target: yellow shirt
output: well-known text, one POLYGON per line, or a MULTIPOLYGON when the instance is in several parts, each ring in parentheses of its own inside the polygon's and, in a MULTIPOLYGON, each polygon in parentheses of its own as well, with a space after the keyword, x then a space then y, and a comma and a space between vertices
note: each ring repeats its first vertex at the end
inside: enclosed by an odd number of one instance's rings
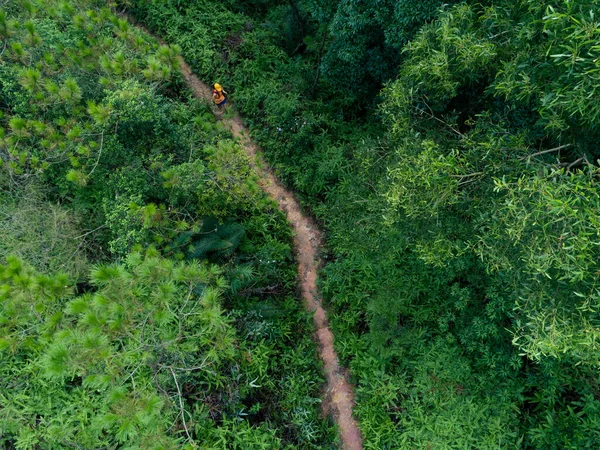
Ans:
POLYGON ((214 94, 213 92, 213 99, 216 105, 221 104, 225 99, 225 95, 224 97, 223 91, 218 91, 215 90, 214 94))

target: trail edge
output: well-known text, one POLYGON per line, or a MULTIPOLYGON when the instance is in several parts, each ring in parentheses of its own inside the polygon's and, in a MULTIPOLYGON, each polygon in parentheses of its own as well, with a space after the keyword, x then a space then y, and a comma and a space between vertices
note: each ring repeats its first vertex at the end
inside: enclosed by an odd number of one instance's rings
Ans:
MULTIPOLYGON (((308 311, 313 312, 313 317, 319 349, 319 355, 323 362, 326 376, 326 397, 323 406, 325 412, 330 411, 339 429, 341 448, 345 450, 363 450, 362 438, 358 425, 352 413, 355 404, 353 390, 344 373, 333 345, 334 337, 329 326, 326 312, 323 307, 316 283, 320 262, 319 253, 321 245, 321 233, 311 218, 303 214, 300 206, 293 193, 284 187, 275 176, 263 159, 261 151, 249 138, 249 134, 240 117, 236 114, 233 118, 223 118, 224 125, 229 128, 233 135, 239 139, 250 158, 253 169, 259 174, 261 187, 270 197, 274 199, 285 214, 294 231, 294 244, 298 266, 298 273, 301 293, 308 311)), ((187 84, 196 98, 212 100, 212 91, 210 87, 199 80, 181 56, 179 60, 181 72, 187 84)))

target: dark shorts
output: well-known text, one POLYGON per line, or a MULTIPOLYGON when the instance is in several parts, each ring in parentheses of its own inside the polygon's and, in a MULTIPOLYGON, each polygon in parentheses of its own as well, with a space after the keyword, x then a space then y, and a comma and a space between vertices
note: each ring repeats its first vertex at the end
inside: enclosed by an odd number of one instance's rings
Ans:
POLYGON ((217 106, 221 107, 222 106, 223 106, 227 103, 227 99, 224 99, 222 102, 217 104, 217 106))

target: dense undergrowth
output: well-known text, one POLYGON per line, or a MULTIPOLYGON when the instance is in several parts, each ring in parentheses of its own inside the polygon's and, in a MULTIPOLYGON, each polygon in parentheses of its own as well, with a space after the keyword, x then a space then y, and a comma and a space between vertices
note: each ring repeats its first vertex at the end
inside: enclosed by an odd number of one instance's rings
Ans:
POLYGON ((338 352, 351 371, 357 392, 357 413, 367 448, 486 448, 593 449, 600 445, 598 207, 597 170, 600 112, 598 0, 552 3, 542 0, 448 3, 312 1, 123 1, 132 14, 173 46, 164 47, 131 26, 101 1, 0 1, 0 258, 0 441, 5 448, 173 448, 332 448, 332 426, 318 416, 321 376, 308 320, 294 294, 295 274, 290 248, 291 234, 283 216, 258 188, 243 152, 213 117, 209 106, 192 100, 176 69, 179 51, 204 80, 224 84, 274 167, 323 224, 328 235, 320 286, 330 309, 338 352))
POLYGON ((320 416, 321 369, 311 337, 311 322, 295 295, 296 273, 291 250, 291 231, 284 216, 259 188, 246 155, 212 114, 211 106, 194 100, 178 74, 178 46, 163 46, 116 15, 102 1, 36 1, 0 2, 0 399, 0 447, 9 449, 108 448, 330 448, 334 441, 331 424, 320 416))
POLYGON ((600 443, 600 397, 598 370, 598 190, 596 186, 600 113, 598 1, 552 3, 539 0, 512 2, 466 2, 442 7, 432 0, 413 10, 403 2, 242 2, 169 2, 128 2, 133 15, 169 42, 178 44, 195 71, 205 80, 218 81, 228 89, 266 155, 326 227, 328 235, 321 289, 331 309, 337 349, 354 377, 357 393, 357 412, 367 448, 513 448, 566 449, 597 448, 600 443))

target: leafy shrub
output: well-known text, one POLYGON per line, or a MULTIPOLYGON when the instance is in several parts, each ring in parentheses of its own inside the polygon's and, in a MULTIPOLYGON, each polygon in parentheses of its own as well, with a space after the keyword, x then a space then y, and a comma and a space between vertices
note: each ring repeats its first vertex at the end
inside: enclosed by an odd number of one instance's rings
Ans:
POLYGON ((208 81, 218 78, 228 87, 269 160, 319 216, 327 230, 322 290, 330 307, 338 352, 351 368, 358 391, 358 412, 367 447, 380 448, 416 446, 560 448, 597 447, 597 397, 583 380, 594 378, 583 336, 594 336, 594 248, 594 216, 586 207, 596 169, 579 170, 597 159, 597 125, 595 117, 595 88, 590 85, 595 69, 596 1, 556 6, 543 1, 485 3, 460 3, 434 13, 435 2, 419 5, 297 2, 312 17, 303 23, 312 34, 305 37, 306 53, 289 57, 289 44, 281 35, 282 6, 270 15, 255 3, 230 7, 254 16, 233 13, 218 4, 219 24, 209 21, 211 4, 182 5, 177 2, 135 2, 132 10, 155 30, 179 45, 197 72, 208 81), (376 96, 379 82, 389 80, 380 109, 360 123, 353 121, 355 94, 376 96), (315 78, 320 98, 312 99, 315 78), (552 246, 568 239, 574 246, 552 246), (327 30, 339 30, 339 36, 328 37, 327 30), (329 71, 319 78, 316 67, 329 71), (432 22, 418 30, 423 20, 432 22))
POLYGON ((3 397, 2 446, 53 448, 58 446, 171 448, 192 446, 192 441, 207 448, 324 448, 332 441, 331 424, 320 419, 318 399, 322 375, 310 334, 310 323, 294 295, 296 275, 291 249, 291 231, 285 217, 258 187, 245 153, 214 117, 209 102, 197 102, 184 86, 178 69, 178 46, 163 46, 115 14, 102 2, 51 1, 11 3, 0 16, 0 34, 5 46, 0 65, 0 183, 8 198, 2 252, 41 251, 39 260, 27 254, 43 270, 63 269, 82 275, 80 249, 99 267, 75 286, 63 276, 37 273, 11 259, 3 280, 5 298, 0 301, 0 323, 7 327, 3 344, 3 382, 17 397, 3 397), (268 341, 235 339, 243 333, 241 322, 229 320, 228 315, 243 318, 259 308, 262 304, 261 321, 275 332, 268 341), (14 213, 27 183, 41 185, 44 195, 34 201, 36 214, 14 213), (205 287, 186 276, 201 266, 214 282, 202 298, 205 287), (65 224, 59 232, 41 222, 51 215, 65 224), (145 258, 130 253, 142 248, 156 248, 145 258), (39 240, 39 236, 57 239, 54 248, 39 240), (72 249, 75 256, 70 262, 62 249, 72 249), (205 260, 219 261, 220 267, 209 265, 205 260), (178 318, 195 328, 191 332, 178 318))

